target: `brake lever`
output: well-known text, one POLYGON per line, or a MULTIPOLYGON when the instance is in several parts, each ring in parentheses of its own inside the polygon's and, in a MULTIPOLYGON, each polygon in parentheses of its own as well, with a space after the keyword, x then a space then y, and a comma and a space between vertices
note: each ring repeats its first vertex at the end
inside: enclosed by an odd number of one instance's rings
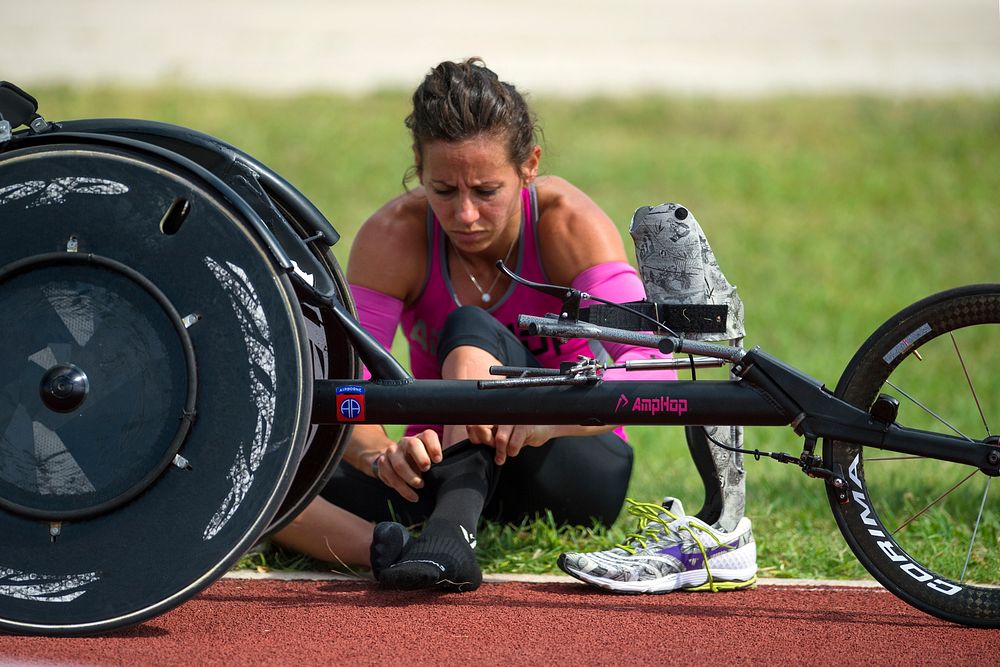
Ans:
POLYGON ((480 380, 477 386, 481 389, 522 387, 539 386, 574 385, 595 384, 600 381, 601 377, 598 373, 598 369, 603 368, 596 360, 581 355, 576 362, 565 362, 561 370, 528 368, 518 369, 509 367, 495 366, 490 368, 491 374, 503 374, 516 371, 524 371, 519 377, 509 377, 499 380, 480 380))

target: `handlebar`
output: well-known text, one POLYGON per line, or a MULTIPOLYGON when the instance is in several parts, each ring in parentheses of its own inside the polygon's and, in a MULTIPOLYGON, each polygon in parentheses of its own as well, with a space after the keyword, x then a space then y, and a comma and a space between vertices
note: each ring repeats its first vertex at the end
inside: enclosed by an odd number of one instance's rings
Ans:
POLYGON ((522 315, 518 318, 519 327, 532 335, 562 338, 582 338, 608 341, 655 349, 664 354, 674 353, 697 354, 734 363, 739 362, 745 354, 744 349, 723 345, 689 340, 674 336, 663 336, 651 333, 637 332, 574 321, 561 321, 556 317, 542 317, 522 315))

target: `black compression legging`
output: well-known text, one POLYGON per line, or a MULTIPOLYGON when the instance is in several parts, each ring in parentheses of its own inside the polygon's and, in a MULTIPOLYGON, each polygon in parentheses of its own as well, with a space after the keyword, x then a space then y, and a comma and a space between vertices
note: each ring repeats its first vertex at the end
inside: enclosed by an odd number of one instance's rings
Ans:
MULTIPOLYGON (((435 480, 447 475, 474 474, 487 476, 490 490, 483 516, 495 521, 514 522, 550 511, 557 523, 589 525, 595 520, 609 526, 616 518, 624 500, 631 472, 633 456, 630 446, 612 432, 597 435, 554 438, 542 447, 528 447, 499 467, 492 464, 493 448, 462 442, 447 450, 444 462, 432 468, 416 503, 409 502, 381 482, 345 464, 339 466, 321 495, 332 503, 371 521, 396 520, 410 524, 424 520, 433 510, 435 480)), ((537 367, 538 362, 513 334, 481 308, 463 307, 450 314, 441 336, 438 354, 440 361, 457 346, 470 345, 484 349, 506 365, 537 367)))

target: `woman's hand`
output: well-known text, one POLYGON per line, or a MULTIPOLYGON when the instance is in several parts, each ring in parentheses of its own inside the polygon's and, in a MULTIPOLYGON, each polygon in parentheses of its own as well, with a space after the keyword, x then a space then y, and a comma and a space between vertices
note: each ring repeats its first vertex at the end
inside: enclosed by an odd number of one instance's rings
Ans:
POLYGON ((476 444, 483 444, 491 446, 496 450, 495 461, 497 465, 503 465, 508 458, 516 456, 526 446, 542 446, 550 439, 559 435, 560 427, 543 425, 471 425, 465 427, 470 441, 476 444))
POLYGON ((493 426, 477 425, 465 427, 470 441, 477 444, 483 444, 495 447, 495 464, 503 465, 507 459, 517 456, 524 447, 540 447, 553 438, 567 436, 594 435, 614 430, 617 425, 593 426, 551 425, 497 425, 493 426))
POLYGON ((422 474, 428 471, 432 464, 440 463, 443 457, 441 442, 436 432, 429 429, 414 436, 405 436, 398 441, 392 443, 372 461, 372 471, 375 476, 406 499, 412 502, 418 501, 417 493, 413 490, 422 488, 424 484, 422 474))

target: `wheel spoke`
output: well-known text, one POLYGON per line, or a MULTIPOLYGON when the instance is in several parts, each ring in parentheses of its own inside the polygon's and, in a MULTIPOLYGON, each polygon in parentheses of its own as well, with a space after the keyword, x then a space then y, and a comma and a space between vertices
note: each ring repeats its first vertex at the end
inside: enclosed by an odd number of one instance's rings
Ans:
POLYGON ((987 496, 992 478, 988 477, 981 502, 971 538, 967 554, 960 578, 960 582, 964 582, 966 573, 977 534, 980 524, 987 496))
POLYGON ((919 511, 907 519, 894 530, 890 532, 894 536, 903 530, 914 521, 936 505, 979 472, 979 470, 974 470, 969 475, 962 479, 936 499, 919 511))
POLYGON ((974 440, 952 425, 942 417, 930 409, 925 405, 910 395, 908 393, 892 382, 887 380, 886 383, 901 394, 908 400, 920 408, 961 437, 971 442, 975 442, 974 440))
POLYGON ((986 433, 986 437, 992 435, 978 396, 956 339, 953 333, 949 333, 950 337, 957 356, 961 365, 966 381, 971 392, 984 426, 986 433))

